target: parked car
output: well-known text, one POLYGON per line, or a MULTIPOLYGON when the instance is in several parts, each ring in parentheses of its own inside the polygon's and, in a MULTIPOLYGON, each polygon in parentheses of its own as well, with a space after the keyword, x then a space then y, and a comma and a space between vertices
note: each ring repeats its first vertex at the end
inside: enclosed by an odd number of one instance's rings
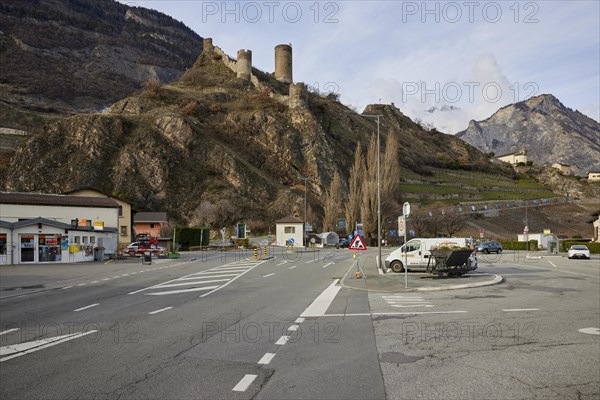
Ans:
POLYGON ((335 247, 340 248, 348 248, 351 243, 351 240, 349 239, 340 239, 338 246, 335 247))
POLYGON ((502 246, 499 242, 491 241, 487 241, 489 242, 483 242, 477 246, 477 251, 486 254, 493 252, 495 252, 499 254, 503 251, 502 246))
POLYGON ((572 245, 568 250, 568 258, 570 259, 577 258, 590 259, 590 252, 586 245, 572 245))

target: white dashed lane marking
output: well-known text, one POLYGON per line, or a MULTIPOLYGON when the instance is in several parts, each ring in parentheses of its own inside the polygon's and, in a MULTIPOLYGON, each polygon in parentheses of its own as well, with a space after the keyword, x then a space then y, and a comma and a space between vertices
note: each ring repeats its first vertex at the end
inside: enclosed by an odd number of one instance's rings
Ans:
POLYGON ((232 390, 234 391, 243 392, 247 390, 248 388, 253 382, 257 377, 257 375, 250 374, 246 374, 242 379, 232 390))

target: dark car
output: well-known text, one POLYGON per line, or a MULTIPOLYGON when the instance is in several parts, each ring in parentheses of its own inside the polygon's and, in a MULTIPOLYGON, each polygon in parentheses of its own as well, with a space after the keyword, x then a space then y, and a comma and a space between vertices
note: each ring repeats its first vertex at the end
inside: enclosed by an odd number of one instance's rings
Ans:
POLYGON ((340 239, 338 246, 335 247, 340 248, 348 248, 351 243, 351 240, 349 239, 340 239))
POLYGON ((477 246, 477 251, 480 252, 487 254, 493 252, 495 252, 499 254, 502 252, 502 245, 499 243, 494 241, 491 241, 487 242, 483 242, 477 246))

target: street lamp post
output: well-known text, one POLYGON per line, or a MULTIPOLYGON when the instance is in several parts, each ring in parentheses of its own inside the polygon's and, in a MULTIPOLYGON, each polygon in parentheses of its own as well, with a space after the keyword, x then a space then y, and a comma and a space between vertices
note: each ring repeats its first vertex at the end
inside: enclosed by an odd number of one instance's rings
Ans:
POLYGON ((377 231, 378 253, 378 268, 383 269, 381 261, 381 210, 380 187, 380 119, 381 115, 378 115, 360 114, 365 117, 376 118, 377 124, 377 221, 377 231))
POLYGON ((305 189, 304 194, 304 212, 303 231, 303 246, 306 247, 306 236, 307 216, 307 181, 310 177, 300 177, 298 178, 304 180, 305 189))

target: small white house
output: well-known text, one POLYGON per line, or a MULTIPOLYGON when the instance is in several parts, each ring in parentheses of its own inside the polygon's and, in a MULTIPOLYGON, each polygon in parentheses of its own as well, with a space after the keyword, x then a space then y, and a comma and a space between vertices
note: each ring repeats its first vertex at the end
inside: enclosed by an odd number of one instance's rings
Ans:
MULTIPOLYGON (((559 239, 555 234, 551 233, 530 233, 526 236, 528 236, 528 240, 536 240, 538 243, 538 249, 542 250, 543 249, 551 249, 554 251, 558 251, 558 247, 559 239)), ((518 234, 518 241, 522 242, 526 239, 524 234, 518 234)))
POLYGON ((286 246, 303 247, 303 221, 300 220, 292 216, 288 216, 275 222, 276 226, 276 244, 279 246, 286 246))
POLYGON ((600 215, 599 215, 596 220, 593 221, 594 234, 593 235, 594 241, 599 242, 600 242, 600 215))
POLYGON ((527 151, 525 147, 524 147, 518 152, 505 154, 496 157, 501 161, 506 162, 514 166, 521 163, 526 164, 528 160, 527 155, 527 151))

